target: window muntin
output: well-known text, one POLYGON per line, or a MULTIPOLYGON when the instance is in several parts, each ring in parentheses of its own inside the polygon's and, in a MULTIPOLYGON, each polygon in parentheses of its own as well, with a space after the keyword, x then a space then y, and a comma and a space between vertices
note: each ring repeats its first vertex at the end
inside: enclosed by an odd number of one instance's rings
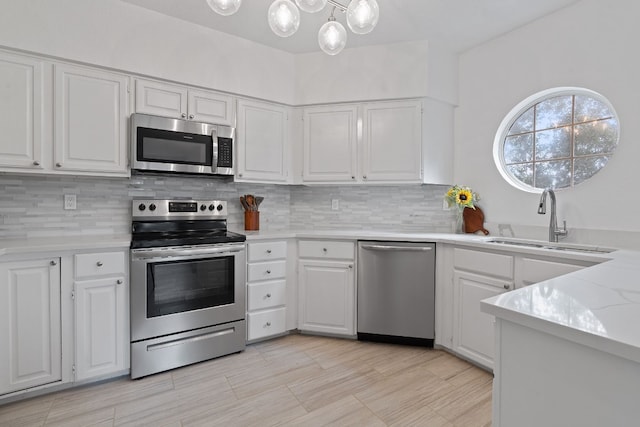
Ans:
POLYGON ((527 99, 514 108, 501 124, 494 143, 494 158, 501 174, 510 183, 516 187, 526 191, 537 192, 545 188, 552 188, 556 189, 572 187, 585 181, 594 175, 607 164, 617 145, 619 137, 619 122, 613 108, 605 98, 595 92, 579 88, 558 88, 542 92, 527 99))

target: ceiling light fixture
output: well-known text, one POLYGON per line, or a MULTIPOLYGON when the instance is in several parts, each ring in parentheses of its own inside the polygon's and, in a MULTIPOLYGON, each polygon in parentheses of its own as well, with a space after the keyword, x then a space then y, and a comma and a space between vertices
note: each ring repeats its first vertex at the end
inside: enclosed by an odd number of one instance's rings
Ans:
MULTIPOLYGON (((379 8, 376 0, 350 0, 349 4, 346 6, 334 0, 295 0, 295 5, 292 0, 274 0, 268 11, 268 23, 273 32, 280 37, 288 37, 292 35, 298 30, 300 23, 300 14, 299 9, 305 12, 314 13, 321 11, 329 4, 334 7, 327 22, 320 29, 318 35, 318 41, 322 50, 329 55, 336 55, 346 46, 347 33, 343 25, 336 20, 334 14, 337 9, 346 14, 347 25, 354 34, 366 34, 372 31, 378 23, 379 15, 379 8)), ((242 0, 206 0, 210 7, 216 12, 227 17, 236 12, 240 6, 242 0)))

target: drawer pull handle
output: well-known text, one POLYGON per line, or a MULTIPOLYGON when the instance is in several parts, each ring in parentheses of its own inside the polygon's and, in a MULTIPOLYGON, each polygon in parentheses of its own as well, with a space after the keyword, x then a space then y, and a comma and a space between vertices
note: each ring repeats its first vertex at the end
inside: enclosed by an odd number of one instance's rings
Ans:
POLYGON ((99 261, 95 264, 99 267, 102 267, 103 266, 103 262, 99 261))
POLYGON ((271 322, 266 322, 265 325, 265 327, 270 327, 271 326, 271 322))
POLYGON ((271 270, 266 270, 267 275, 268 274, 271 274, 271 270))
POLYGON ((269 293, 267 293, 266 296, 266 298, 271 298, 271 294, 269 293))
POLYGON ((271 254, 272 252, 272 250, 271 249, 267 249, 266 252, 267 254, 271 254))
POLYGON ((119 285, 123 283, 123 280, 121 279, 117 279, 116 283, 119 285))

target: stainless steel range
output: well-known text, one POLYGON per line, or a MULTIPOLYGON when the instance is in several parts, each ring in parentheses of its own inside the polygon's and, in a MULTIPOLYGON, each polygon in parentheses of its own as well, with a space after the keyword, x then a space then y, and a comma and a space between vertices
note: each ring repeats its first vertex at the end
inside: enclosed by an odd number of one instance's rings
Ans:
POLYGON ((224 201, 166 200, 134 200, 132 210, 131 281, 131 377, 136 378, 240 351, 245 348, 246 329, 245 316, 245 236, 227 231, 227 207, 224 201))

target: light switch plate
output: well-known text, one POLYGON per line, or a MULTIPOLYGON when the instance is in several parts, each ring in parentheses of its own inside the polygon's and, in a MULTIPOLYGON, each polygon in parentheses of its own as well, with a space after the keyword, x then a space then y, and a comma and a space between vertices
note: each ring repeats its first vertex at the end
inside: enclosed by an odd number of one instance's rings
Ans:
POLYGON ((64 210, 74 210, 77 208, 77 204, 76 195, 74 194, 65 194, 64 197, 64 210))

